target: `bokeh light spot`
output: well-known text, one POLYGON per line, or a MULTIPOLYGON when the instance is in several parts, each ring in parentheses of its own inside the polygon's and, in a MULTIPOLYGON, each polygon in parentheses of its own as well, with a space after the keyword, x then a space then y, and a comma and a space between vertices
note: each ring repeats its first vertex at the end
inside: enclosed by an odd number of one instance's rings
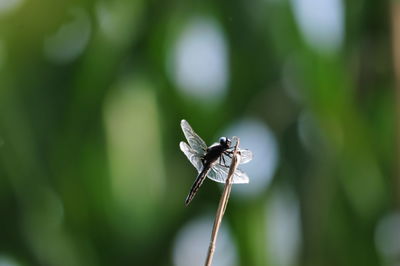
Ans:
POLYGON ((165 180, 164 169, 161 154, 161 141, 158 111, 156 100, 151 84, 144 79, 136 77, 122 79, 106 99, 104 111, 104 117, 110 166, 111 186, 117 213, 122 215, 125 219, 119 219, 119 215, 114 217, 120 230, 135 230, 146 234, 147 230, 155 231, 150 224, 157 217, 157 206, 161 205, 161 200, 165 186, 165 180), (136 224, 132 228, 132 222, 136 224))
POLYGON ((177 86, 184 94, 193 98, 205 101, 216 100, 220 99, 225 95, 228 79, 228 60, 227 45, 222 31, 219 25, 213 19, 203 17, 194 19, 187 24, 182 33, 178 38, 175 45, 170 53, 171 58, 168 61, 168 69, 177 86))
POLYGON ((385 259, 390 260, 395 260, 400 258, 400 212, 393 212, 383 217, 379 222, 376 228, 375 233, 375 241, 376 247, 379 252, 385 259))
POLYGON ((60 27, 58 31, 51 36, 47 37, 44 41, 44 53, 48 60, 52 62, 61 64, 70 62, 76 59, 83 52, 87 45, 90 37, 91 31, 91 25, 90 20, 87 14, 83 9, 79 8, 75 8, 70 10, 73 19, 60 27))
POLYGON ((295 265, 296 260, 298 259, 301 234, 299 202, 291 191, 280 189, 274 192, 268 205, 266 213, 267 217, 267 228, 266 232, 268 252, 272 265, 281 266, 286 266, 295 265))
MULTIPOLYGON (((206 215, 195 220, 191 221, 180 230, 175 240, 173 252, 173 262, 175 266, 185 266, 189 265, 193 266, 200 265, 204 265, 210 240, 214 218, 210 215, 206 215)), ((237 252, 230 233, 226 224, 223 222, 219 230, 213 262, 213 266, 232 266, 236 265, 237 259, 237 252)))
POLYGON ((344 32, 344 8, 341 0, 320 0, 316 1, 312 0, 291 0, 293 11, 301 32, 308 44, 315 50, 328 53, 337 51, 340 47, 342 45, 344 32))
POLYGON ((17 266, 22 265, 20 264, 13 258, 7 255, 1 254, 0 255, 0 266, 17 266))
POLYGON ((108 41, 112 42, 113 45, 117 46, 126 45, 130 42, 138 27, 142 15, 143 1, 99 1, 96 3, 95 10, 96 18, 101 35, 108 41))
POLYGON ((224 136, 238 136, 240 139, 240 147, 243 149, 250 149, 253 153, 253 160, 250 162, 239 167, 249 175, 250 179, 249 184, 236 186, 233 195, 237 193, 244 196, 256 195, 262 192, 267 188, 271 181, 278 163, 278 144, 273 134, 266 124, 260 121, 253 119, 245 119, 233 125, 224 131, 224 136))
POLYGON ((0 0, 0 16, 14 12, 22 5, 24 1, 22 0, 0 0))

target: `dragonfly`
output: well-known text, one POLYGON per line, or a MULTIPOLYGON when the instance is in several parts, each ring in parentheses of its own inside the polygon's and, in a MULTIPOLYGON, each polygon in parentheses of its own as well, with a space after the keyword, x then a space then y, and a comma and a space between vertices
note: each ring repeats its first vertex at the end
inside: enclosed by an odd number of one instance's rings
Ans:
MULTIPOLYGON (((220 137, 219 142, 208 146, 206 144, 195 132, 186 120, 181 120, 181 127, 188 143, 181 141, 180 144, 180 148, 194 167, 197 169, 198 174, 185 201, 186 206, 190 203, 203 183, 206 177, 216 182, 225 183, 227 178, 233 153, 232 140, 226 137, 220 137)), ((250 182, 247 174, 238 168, 237 168, 232 177, 232 183, 237 184, 241 184, 250 182)), ((245 149, 238 149, 238 153, 240 156, 239 164, 245 164, 252 160, 253 156, 252 151, 245 149)))

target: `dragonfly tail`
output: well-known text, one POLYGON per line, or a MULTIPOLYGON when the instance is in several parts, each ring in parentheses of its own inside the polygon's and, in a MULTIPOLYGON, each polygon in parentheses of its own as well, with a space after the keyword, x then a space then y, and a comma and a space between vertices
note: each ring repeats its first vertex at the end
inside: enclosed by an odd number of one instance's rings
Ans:
POLYGON ((185 204, 187 207, 192 200, 200 187, 204 181, 209 169, 208 167, 204 167, 204 169, 200 172, 192 186, 188 195, 185 201, 185 204))

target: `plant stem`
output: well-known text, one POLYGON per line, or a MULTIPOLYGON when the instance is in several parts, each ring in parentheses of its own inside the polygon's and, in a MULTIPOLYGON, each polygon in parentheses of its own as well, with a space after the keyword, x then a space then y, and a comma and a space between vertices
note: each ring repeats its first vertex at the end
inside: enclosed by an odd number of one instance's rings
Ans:
MULTIPOLYGON (((395 93, 396 119, 396 147, 397 163, 400 156, 400 120, 399 122, 400 114, 400 46, 400 11, 400 1, 392 1, 391 12, 392 10, 392 43, 394 67, 395 89, 395 93)), ((398 208, 400 205, 400 165, 395 163, 396 167, 395 182, 395 190, 396 204, 398 208)))
POLYGON ((207 256, 205 266, 211 266, 212 261, 215 250, 217 236, 227 205, 232 186, 232 179, 234 172, 235 172, 239 162, 239 160, 237 152, 240 140, 237 137, 237 141, 233 152, 232 161, 229 170, 227 178, 225 184, 224 189, 221 196, 214 223, 209 247, 207 256))

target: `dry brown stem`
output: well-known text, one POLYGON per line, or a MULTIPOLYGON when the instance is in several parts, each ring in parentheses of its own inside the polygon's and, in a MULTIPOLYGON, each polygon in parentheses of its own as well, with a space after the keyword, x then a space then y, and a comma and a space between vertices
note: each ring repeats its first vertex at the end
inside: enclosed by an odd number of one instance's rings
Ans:
POLYGON ((210 243, 206 260, 205 265, 207 266, 211 266, 213 257, 215 250, 217 236, 222 220, 223 216, 225 212, 232 186, 232 179, 234 172, 235 172, 239 162, 238 153, 239 140, 237 137, 237 141, 234 150, 231 163, 228 174, 227 179, 225 183, 224 189, 222 193, 217 211, 212 232, 211 237, 210 243))

